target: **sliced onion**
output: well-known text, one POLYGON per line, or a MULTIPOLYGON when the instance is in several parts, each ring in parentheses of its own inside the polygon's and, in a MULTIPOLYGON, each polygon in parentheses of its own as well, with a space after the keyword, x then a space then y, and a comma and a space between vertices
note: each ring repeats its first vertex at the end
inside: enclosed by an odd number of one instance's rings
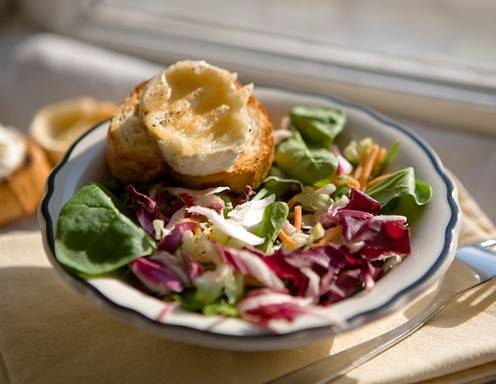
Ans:
POLYGON ((260 223, 262 220, 265 208, 270 204, 274 202, 276 198, 274 194, 265 198, 257 200, 251 200, 244 203, 236 206, 230 213, 229 211, 228 217, 241 225, 246 228, 252 228, 260 223))

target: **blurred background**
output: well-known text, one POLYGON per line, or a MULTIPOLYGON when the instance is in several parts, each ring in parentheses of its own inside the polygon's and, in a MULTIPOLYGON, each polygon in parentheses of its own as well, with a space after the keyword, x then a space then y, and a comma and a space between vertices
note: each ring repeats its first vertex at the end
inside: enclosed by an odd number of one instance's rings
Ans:
POLYGON ((496 221, 496 206, 493 202, 493 191, 496 186, 496 56, 496 2, 492 0, 424 0, 408 1, 386 0, 259 0, 244 2, 221 0, 201 1, 195 0, 171 1, 143 0, 0 0, 0 122, 27 132, 37 110, 51 103, 83 96, 119 103, 133 85, 152 75, 165 65, 184 58, 203 59, 238 72, 242 80, 331 95, 364 104, 396 118, 413 128, 437 150, 445 163, 461 180, 492 219, 496 221))

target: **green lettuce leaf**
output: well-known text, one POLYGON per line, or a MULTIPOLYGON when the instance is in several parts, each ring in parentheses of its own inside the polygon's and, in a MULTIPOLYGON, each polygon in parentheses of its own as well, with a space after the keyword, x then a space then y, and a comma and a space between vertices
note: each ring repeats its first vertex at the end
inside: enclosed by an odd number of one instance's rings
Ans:
POLYGON ((303 184, 299 180, 293 179, 289 179, 276 176, 268 176, 263 182, 257 193, 252 199, 262 199, 273 194, 275 194, 278 199, 285 194, 290 188, 294 186, 298 187, 302 192, 303 188, 303 184))
POLYGON ((410 223, 414 222, 418 217, 431 198, 432 194, 432 189, 430 185, 424 182, 415 179, 414 169, 409 167, 404 169, 397 171, 381 182, 367 191, 367 194, 377 200, 381 203, 381 212, 385 214, 394 214, 403 215, 407 217, 410 223))
POLYGON ((335 201, 339 200, 342 196, 344 196, 349 197, 351 193, 351 188, 346 178, 337 176, 335 180, 336 191, 332 194, 332 199, 335 201))
POLYGON ((320 194, 318 189, 311 187, 305 186, 303 191, 292 198, 297 201, 296 202, 302 205, 302 208, 306 211, 312 212, 323 211, 327 211, 327 210, 333 201, 331 197, 327 194, 321 193, 320 194))
POLYGON ((120 202, 109 190, 98 184, 93 183, 83 187, 64 205, 58 218, 55 245, 56 258, 65 266, 80 273, 91 275, 97 275, 113 271, 142 256, 150 255, 155 249, 155 242, 144 230, 121 212, 120 202))
POLYGON ((296 179, 307 185, 313 185, 324 180, 330 180, 335 174, 338 163, 337 157, 327 149, 318 148, 314 149, 308 147, 298 134, 295 137, 285 140, 277 146, 275 157, 275 161, 278 167, 291 178, 296 179))
POLYGON ((242 296, 244 288, 243 276, 236 273, 226 265, 221 265, 213 271, 208 271, 196 278, 193 284, 196 288, 195 299, 198 303, 205 305, 213 303, 222 296, 225 295, 229 304, 234 304, 242 296))
POLYGON ((206 304, 202 302, 197 299, 195 289, 189 289, 184 290, 179 294, 175 294, 171 296, 175 301, 179 303, 181 308, 188 311, 197 312, 201 312, 206 304))
POLYGON ((229 212, 233 210, 233 208, 234 208, 231 200, 230 197, 222 195, 220 195, 220 197, 224 202, 224 207, 223 214, 224 218, 228 218, 228 216, 229 212))
POLYGON ((221 314, 227 316, 237 316, 238 312, 236 310, 235 305, 244 294, 244 280, 243 276, 234 272, 228 265, 223 265, 212 271, 208 271, 194 280, 194 288, 187 289, 179 295, 173 295, 174 299, 179 302, 182 308, 191 311, 202 312, 206 315, 212 315, 221 314))
POLYGON ((221 300, 221 301, 211 304, 204 306, 202 311, 204 315, 209 316, 213 316, 217 315, 225 317, 238 317, 240 314, 237 308, 232 304, 227 303, 221 300))
POLYGON ((288 178, 287 175, 278 168, 273 164, 271 168, 268 176, 272 176, 277 177, 281 179, 286 179, 288 178))
POLYGON ((342 131, 346 122, 346 113, 342 110, 336 108, 312 107, 307 107, 299 106, 292 109, 290 113, 290 119, 291 125, 299 131, 306 143, 320 147, 329 148, 338 134, 342 131))
POLYGON ((180 294, 173 295, 172 298, 179 303, 182 309, 189 311, 202 313, 207 316, 213 316, 218 315, 226 317, 239 317, 239 312, 234 304, 230 304, 223 299, 219 298, 214 302, 207 304, 200 301, 196 298, 195 291, 191 289, 184 291, 180 294))
POLYGON ((272 203, 265 208, 262 220, 258 227, 254 231, 256 235, 264 238, 266 241, 257 247, 266 253, 271 253, 273 248, 273 244, 278 235, 279 231, 281 228, 289 213, 288 205, 283 202, 277 201, 272 203))

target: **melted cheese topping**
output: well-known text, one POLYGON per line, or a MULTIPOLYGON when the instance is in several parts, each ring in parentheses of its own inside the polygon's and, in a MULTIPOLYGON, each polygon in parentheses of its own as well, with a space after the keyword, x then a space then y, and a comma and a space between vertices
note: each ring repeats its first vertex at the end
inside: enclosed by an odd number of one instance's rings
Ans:
POLYGON ((0 179, 8 176, 21 166, 26 154, 26 143, 24 137, 14 129, 0 125, 0 179))
POLYGON ((252 85, 242 87, 237 84, 237 75, 220 68, 210 65, 203 61, 182 61, 171 66, 150 81, 143 94, 140 105, 140 116, 147 130, 154 136, 165 159, 175 171, 188 175, 208 175, 229 170, 235 162, 244 145, 248 140, 254 125, 248 110, 248 101, 252 91, 252 85))

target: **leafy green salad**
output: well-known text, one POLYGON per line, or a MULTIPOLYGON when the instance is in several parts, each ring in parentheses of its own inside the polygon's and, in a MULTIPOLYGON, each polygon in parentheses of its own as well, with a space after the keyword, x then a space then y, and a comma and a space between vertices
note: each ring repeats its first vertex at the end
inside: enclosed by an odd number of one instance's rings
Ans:
POLYGON ((197 190, 161 183, 142 185, 121 185, 115 181, 88 184, 80 189, 64 206, 58 218, 55 247, 57 260, 71 272, 83 278, 113 275, 179 310, 230 317, 239 317, 258 325, 271 328, 277 322, 290 322, 300 316, 311 316, 321 313, 321 308, 342 300, 364 289, 371 290, 376 281, 411 253, 410 226, 422 213, 431 198, 431 185, 417 179, 413 167, 393 171, 395 154, 401 149, 398 141, 386 149, 369 137, 352 140, 341 148, 334 142, 346 125, 346 113, 338 108, 298 107, 292 108, 284 126, 273 133, 276 145, 274 161, 269 175, 256 190, 247 185, 243 194, 235 194, 225 186, 197 190))

